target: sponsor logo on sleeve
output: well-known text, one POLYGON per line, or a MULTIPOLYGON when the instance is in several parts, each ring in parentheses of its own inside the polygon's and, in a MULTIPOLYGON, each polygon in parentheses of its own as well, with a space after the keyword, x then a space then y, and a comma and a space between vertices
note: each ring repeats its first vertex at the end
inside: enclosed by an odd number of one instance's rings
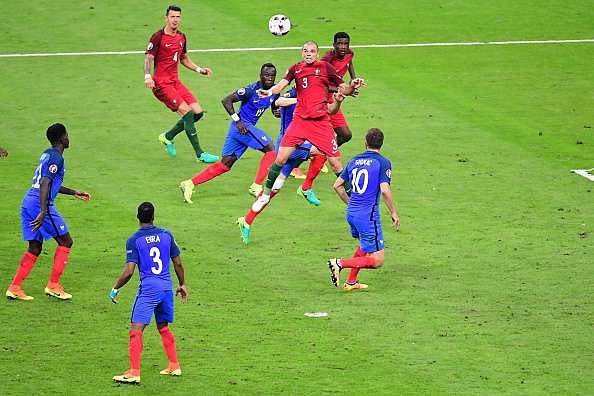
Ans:
POLYGON ((48 169, 50 173, 56 173, 58 169, 58 166, 55 164, 51 164, 48 169))
POLYGON ((149 51, 153 49, 153 43, 151 42, 149 42, 147 47, 147 51, 149 51))
POLYGON ((392 173, 391 169, 387 169, 386 172, 386 176, 391 179, 392 173))
POLYGON ((241 88, 237 90, 237 94, 241 96, 242 95, 244 95, 246 91, 245 92, 245 88, 241 88))

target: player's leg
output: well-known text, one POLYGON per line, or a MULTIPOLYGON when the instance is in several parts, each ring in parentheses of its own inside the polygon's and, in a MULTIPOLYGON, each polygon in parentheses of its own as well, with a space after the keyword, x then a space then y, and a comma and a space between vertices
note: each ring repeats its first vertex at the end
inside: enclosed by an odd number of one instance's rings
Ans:
POLYGON ((321 202, 317 197, 312 187, 315 179, 319 174, 326 161, 326 156, 320 152, 315 147, 311 147, 311 159, 307 174, 305 179, 301 186, 298 189, 297 193, 305 198, 307 201, 315 206, 319 206, 321 202))
POLYGON ((264 154, 261 160, 258 168, 253 182, 248 190, 250 194, 254 196, 258 196, 263 189, 262 184, 268 173, 271 165, 276 158, 276 154, 275 148, 271 140, 264 146, 260 149, 264 154))
POLYGON ((54 257, 52 270, 50 278, 44 291, 48 295, 64 300, 71 299, 72 295, 66 292, 60 283, 60 278, 65 269, 73 242, 65 222, 52 205, 49 210, 46 216, 51 224, 51 227, 41 226, 42 233, 46 233, 55 239, 58 245, 54 257))
POLYGON ((174 312, 173 291, 167 291, 163 293, 163 297, 160 303, 155 308, 155 320, 157 324, 157 328, 161 337, 163 346, 168 359, 168 367, 161 371, 160 374, 177 376, 181 375, 181 371, 177 355, 175 338, 168 325, 174 321, 174 312))
POLYGON ((27 250, 21 258, 19 266, 13 279, 6 292, 6 297, 10 299, 17 299, 27 301, 33 300, 34 298, 27 295, 21 287, 22 284, 28 276, 35 264, 42 250, 42 242, 37 240, 28 240, 29 245, 27 250))
POLYGON ((213 163, 217 161, 219 157, 204 151, 201 147, 199 143, 197 131, 193 123, 202 116, 197 116, 203 112, 203 110, 195 97, 188 88, 179 81, 176 81, 176 90, 183 100, 178 111, 184 120, 184 129, 196 153, 197 160, 206 163, 213 163))

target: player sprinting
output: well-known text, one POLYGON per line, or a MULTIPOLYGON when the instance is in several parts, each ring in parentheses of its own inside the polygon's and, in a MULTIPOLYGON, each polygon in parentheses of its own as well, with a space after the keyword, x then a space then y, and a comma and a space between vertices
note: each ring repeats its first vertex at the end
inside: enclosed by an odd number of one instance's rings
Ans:
POLYGON ((338 195, 347 205, 347 212, 346 219, 350 227, 352 236, 360 241, 352 259, 332 259, 328 261, 332 283, 338 288, 340 271, 344 268, 350 268, 351 270, 343 286, 344 291, 367 289, 368 285, 358 282, 358 271, 363 268, 374 269, 381 267, 384 262, 384 241, 379 212, 379 199, 381 194, 390 213, 393 226, 399 229, 400 221, 390 188, 391 174, 391 162, 380 154, 380 150, 383 144, 384 136, 381 130, 377 128, 371 128, 367 133, 365 139, 367 150, 351 159, 340 176, 336 180, 334 187, 338 195), (350 199, 345 190, 345 182, 352 186, 350 199))
POLYGON ((191 197, 195 186, 206 182, 220 175, 229 171, 234 164, 245 152, 249 148, 261 151, 265 154, 260 163, 254 182, 250 188, 251 194, 256 186, 261 185, 270 167, 276 156, 273 139, 264 131, 256 127, 257 122, 263 114, 274 102, 278 97, 278 95, 262 98, 258 96, 257 91, 261 89, 269 89, 274 85, 276 77, 276 67, 270 63, 261 65, 259 81, 238 89, 223 98, 222 103, 231 118, 227 136, 222 151, 222 160, 210 166, 192 178, 181 182, 180 186, 184 199, 188 203, 192 203, 191 197), (241 102, 239 112, 235 111, 233 103, 241 102))
POLYGON ((21 258, 20 265, 13 280, 6 293, 7 299, 34 300, 32 296, 27 295, 21 286, 34 266, 42 250, 44 240, 54 238, 58 244, 53 261, 53 266, 49 281, 44 290, 47 295, 63 300, 71 299, 72 295, 66 292, 60 282, 60 278, 66 266, 73 242, 65 222, 54 206, 54 201, 58 193, 72 196, 87 202, 91 197, 89 193, 72 189, 62 186, 65 170, 63 154, 65 149, 69 148, 69 136, 64 125, 57 123, 50 126, 47 130, 46 137, 53 146, 43 152, 34 173, 32 185, 23 199, 21 209, 21 216, 23 239, 28 242, 28 249, 21 258))
MULTIPOLYGON (((323 156, 316 147, 306 141, 299 145, 296 149, 289 157, 276 179, 271 191, 271 199, 278 193, 293 170, 310 157, 323 156)), ((293 118, 293 112, 296 106, 296 91, 294 87, 284 95, 276 100, 275 104, 281 109, 281 127, 277 142, 277 148, 293 118)), ((260 210, 255 210, 254 205, 252 206, 245 216, 237 219, 238 224, 242 235, 242 239, 245 244, 249 244, 251 227, 256 218, 264 209, 268 205, 264 205, 260 210)), ((303 185, 298 188, 297 193, 307 199, 312 205, 319 206, 320 202, 310 185, 309 190, 303 190, 303 185)), ((338 111, 345 97, 337 93, 333 103, 328 105, 328 113, 333 114, 338 111)))
POLYGON ((313 41, 307 41, 302 48, 302 61, 290 67, 282 80, 268 90, 260 90, 259 95, 266 97, 278 94, 289 85, 291 81, 296 80, 297 94, 297 104, 294 117, 282 141, 274 163, 271 165, 262 194, 255 201, 252 206, 253 212, 258 212, 269 203, 273 185, 282 167, 296 148, 306 140, 310 142, 328 157, 328 161, 336 174, 341 171, 340 155, 328 114, 327 101, 329 86, 338 87, 339 94, 347 96, 365 83, 362 79, 353 79, 349 85, 345 84, 331 65, 324 61, 318 60, 318 45, 313 41))
POLYGON ((119 291, 131 278, 134 273, 134 269, 137 265, 140 273, 140 281, 131 316, 131 325, 129 333, 129 349, 130 369, 123 374, 114 376, 113 380, 117 382, 130 383, 140 383, 140 376, 143 330, 150 323, 153 313, 169 363, 167 367, 159 373, 163 375, 181 376, 181 369, 178 361, 174 336, 168 326, 174 319, 174 307, 171 275, 169 265, 169 259, 171 258, 179 283, 175 293, 181 295, 182 302, 186 303, 188 299, 188 292, 185 284, 184 269, 181 262, 179 249, 171 233, 167 230, 153 226, 154 216, 154 206, 149 202, 144 202, 138 206, 137 217, 141 227, 126 242, 126 264, 123 271, 110 293, 111 302, 117 303, 116 297, 119 291))
POLYGON ((207 153, 201 148, 194 123, 201 119, 203 115, 203 111, 199 103, 190 90, 183 85, 178 76, 178 64, 180 63, 189 69, 208 77, 212 76, 212 70, 207 67, 201 67, 192 62, 187 52, 187 38, 179 29, 181 18, 181 8, 171 4, 167 9, 165 17, 166 26, 152 35, 145 53, 144 68, 145 77, 144 82, 146 87, 152 90, 154 96, 172 111, 177 113, 182 117, 170 130, 158 136, 158 140, 165 145, 167 152, 175 158, 176 152, 173 141, 176 136, 184 130, 196 153, 197 161, 208 163, 212 163, 218 160, 218 156, 207 153), (151 77, 151 68, 155 70, 151 77))

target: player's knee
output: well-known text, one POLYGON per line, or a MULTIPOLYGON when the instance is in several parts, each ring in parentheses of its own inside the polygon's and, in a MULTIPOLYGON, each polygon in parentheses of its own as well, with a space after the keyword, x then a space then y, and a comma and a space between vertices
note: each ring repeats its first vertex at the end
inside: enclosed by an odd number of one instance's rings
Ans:
POLYGON ((29 246, 27 250, 30 253, 36 256, 39 256, 41 253, 42 249, 42 245, 40 242, 36 241, 30 241, 29 244, 29 246))
POLYGON ((273 144, 271 142, 262 149, 262 152, 266 153, 268 152, 275 151, 275 148, 273 144))
POLYGON ((237 160, 237 157, 236 157, 232 155, 230 156, 224 156, 221 160, 221 161, 226 167, 231 168, 237 160))
POLYGON ((384 257, 376 257, 378 256, 374 257, 374 268, 379 268, 383 266, 384 262, 384 257))
POLYGON ((62 236, 61 236, 58 241, 58 244, 67 248, 71 248, 73 244, 73 241, 69 234, 67 234, 62 236))
POLYGON ((199 112, 195 112, 194 115, 194 122, 197 122, 198 121, 203 117, 204 113, 205 112, 201 111, 199 112))

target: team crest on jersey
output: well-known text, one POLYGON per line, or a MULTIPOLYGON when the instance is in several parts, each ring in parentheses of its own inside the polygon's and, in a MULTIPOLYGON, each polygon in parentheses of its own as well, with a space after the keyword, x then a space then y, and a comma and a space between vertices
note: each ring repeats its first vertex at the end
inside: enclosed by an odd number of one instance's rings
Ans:
POLYGON ((386 176, 391 179, 392 172, 391 169, 387 169, 386 172, 386 176))
POLYGON ((58 169, 57 165, 55 164, 51 164, 48 169, 50 173, 56 173, 58 169))
POLYGON ((320 72, 320 69, 318 68, 315 69, 315 73, 317 76, 320 72))
POLYGON ((241 88, 237 90, 237 94, 240 95, 240 96, 245 94, 245 88, 241 88))
POLYGON ((181 41, 179 43, 181 49, 183 46, 183 41, 181 41))
POLYGON ((153 43, 151 42, 149 42, 147 47, 147 51, 149 51, 153 49, 153 43))

